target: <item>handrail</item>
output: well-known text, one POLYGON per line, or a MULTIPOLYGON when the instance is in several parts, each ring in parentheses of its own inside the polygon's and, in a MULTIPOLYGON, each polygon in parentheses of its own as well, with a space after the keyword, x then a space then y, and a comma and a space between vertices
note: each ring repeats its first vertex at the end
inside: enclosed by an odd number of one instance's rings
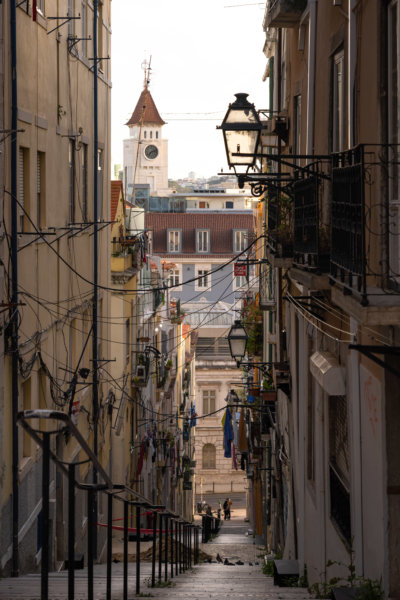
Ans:
POLYGON ((170 541, 171 578, 173 575, 173 565, 176 565, 176 575, 192 566, 192 553, 194 553, 194 563, 197 564, 199 553, 199 527, 169 510, 163 505, 155 505, 141 494, 125 485, 113 482, 69 416, 61 411, 44 409, 20 411, 17 416, 17 421, 42 449, 42 509, 43 513, 42 528, 41 600, 48 600, 49 554, 49 515, 50 457, 68 479, 68 600, 74 600, 75 595, 74 586, 75 563, 74 558, 75 536, 75 488, 87 493, 88 501, 88 544, 87 551, 88 573, 88 600, 93 600, 93 565, 96 552, 95 543, 98 523, 94 520, 96 496, 99 492, 106 493, 108 498, 107 513, 107 551, 106 600, 111 600, 112 558, 112 507, 114 498, 124 503, 123 531, 124 529, 123 600, 128 599, 128 505, 135 507, 136 527, 136 595, 140 594, 140 572, 141 510, 143 506, 153 513, 153 541, 151 586, 155 587, 155 572, 157 533, 157 520, 159 524, 159 565, 158 580, 161 584, 161 566, 163 561, 165 566, 165 581, 168 577, 168 545, 170 541), (61 433, 72 436, 87 456, 85 460, 68 462, 61 460, 50 448, 50 436, 61 433), (75 476, 76 467, 89 462, 103 481, 95 484, 80 483, 75 476), (51 430, 32 427, 30 423, 33 419, 54 420, 58 426, 51 430), (165 539, 164 560, 162 556, 162 542, 163 534, 165 539), (165 518, 165 529, 161 526, 165 518))

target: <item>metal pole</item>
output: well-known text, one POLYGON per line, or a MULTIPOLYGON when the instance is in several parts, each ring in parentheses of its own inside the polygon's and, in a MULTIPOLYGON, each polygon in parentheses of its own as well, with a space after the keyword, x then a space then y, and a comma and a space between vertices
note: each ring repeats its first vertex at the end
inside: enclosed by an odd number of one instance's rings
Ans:
POLYGON ((12 577, 18 577, 19 571, 18 535, 19 525, 19 512, 18 435, 17 419, 18 407, 18 323, 19 317, 17 309, 18 305, 18 234, 17 176, 18 154, 17 136, 18 120, 17 75, 17 43, 16 20, 16 0, 10 0, 9 4, 10 12, 10 35, 11 83, 11 154, 10 158, 11 176, 11 254, 12 276, 11 286, 12 290, 10 318, 11 342, 12 396, 12 573, 12 577))
POLYGON ((50 474, 50 434, 46 432, 43 435, 42 477, 42 514, 43 518, 42 531, 42 553, 41 576, 41 600, 48 600, 48 585, 49 563, 49 496, 50 474))
POLYGON ((153 510, 153 536, 152 557, 152 582, 151 587, 155 587, 155 572, 156 556, 156 552, 157 530, 157 512, 153 510))
MULTIPOLYGON (((98 454, 98 419, 99 415, 98 406, 98 303, 98 0, 93 0, 93 74, 94 78, 93 85, 93 115, 94 119, 93 126, 94 137, 93 152, 93 222, 93 291, 92 338, 92 351, 93 373, 92 381, 93 399, 93 450, 97 459, 98 454)), ((97 484, 97 470, 93 466, 93 483, 97 484)), ((97 557, 97 530, 96 528, 94 542, 95 554, 97 557)), ((94 506, 95 513, 94 518, 97 523, 97 500, 94 506)))
POLYGON ((170 526, 170 554, 171 574, 171 580, 174 576, 174 538, 173 534, 174 526, 174 521, 171 517, 170 526))
POLYGON ((165 538, 164 563, 164 580, 167 581, 168 579, 168 535, 169 521, 168 514, 166 514, 165 517, 165 538))
POLYGON ((141 527, 141 523, 140 514, 141 506, 136 506, 136 594, 139 595, 140 593, 140 543, 141 527))
POLYGON ((159 516, 159 554, 158 575, 158 582, 161 583, 162 571, 162 529, 163 519, 163 515, 160 511, 159 516))
POLYGON ((106 589, 106 600, 111 600, 111 590, 112 568, 112 523, 113 509, 112 505, 113 501, 113 496, 110 492, 108 495, 108 501, 107 532, 107 566, 106 589))
POLYGON ((94 497, 95 493, 93 488, 89 488, 87 494, 88 492, 88 600, 93 600, 93 569, 94 547, 94 497))
POLYGON ((177 577, 179 573, 178 560, 178 521, 175 521, 175 574, 177 577))
POLYGON ((74 600, 74 557, 75 535, 75 464, 73 463, 68 466, 68 600, 74 600))
POLYGON ((181 522, 178 523, 179 533, 179 573, 182 573, 182 546, 181 527, 181 522))
POLYGON ((123 569, 123 600, 128 600, 128 503, 125 499, 124 504, 124 536, 123 540, 124 544, 123 549, 123 557, 124 562, 123 569))

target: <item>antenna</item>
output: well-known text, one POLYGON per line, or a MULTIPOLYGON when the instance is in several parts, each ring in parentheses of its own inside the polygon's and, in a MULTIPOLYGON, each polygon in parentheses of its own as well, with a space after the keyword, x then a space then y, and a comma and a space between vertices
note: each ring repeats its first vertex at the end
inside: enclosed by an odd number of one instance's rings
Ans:
POLYGON ((147 89, 150 83, 151 71, 151 61, 152 57, 150 55, 150 58, 148 62, 145 58, 141 66, 144 71, 144 88, 147 89))

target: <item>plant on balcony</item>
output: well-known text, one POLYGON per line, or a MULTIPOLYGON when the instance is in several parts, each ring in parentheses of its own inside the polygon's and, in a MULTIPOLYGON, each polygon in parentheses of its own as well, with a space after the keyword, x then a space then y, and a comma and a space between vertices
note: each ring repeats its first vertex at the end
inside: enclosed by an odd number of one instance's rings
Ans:
POLYGON ((263 320, 262 312, 256 302, 250 302, 244 308, 242 314, 242 322, 248 336, 247 345, 247 351, 250 356, 260 356, 262 352, 263 340, 263 329, 262 318, 263 320))
POLYGON ((265 377, 262 383, 260 395, 263 402, 267 402, 276 401, 277 393, 272 380, 270 377, 265 377))
POLYGON ((165 364, 164 366, 165 370, 169 371, 171 369, 172 365, 172 360, 170 359, 168 359, 165 364))

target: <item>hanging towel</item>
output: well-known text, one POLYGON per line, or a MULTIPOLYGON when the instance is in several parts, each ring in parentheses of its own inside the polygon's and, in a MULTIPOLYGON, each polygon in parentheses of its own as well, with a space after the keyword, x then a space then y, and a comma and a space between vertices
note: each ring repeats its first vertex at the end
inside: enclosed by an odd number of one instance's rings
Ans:
POLYGON ((229 408, 227 406, 225 415, 224 432, 224 458, 232 458, 231 444, 233 439, 232 423, 232 417, 229 408))
POLYGON ((247 443, 245 426, 244 417, 244 409, 242 408, 241 410, 239 426, 238 444, 238 448, 239 452, 248 452, 248 443, 247 443))

